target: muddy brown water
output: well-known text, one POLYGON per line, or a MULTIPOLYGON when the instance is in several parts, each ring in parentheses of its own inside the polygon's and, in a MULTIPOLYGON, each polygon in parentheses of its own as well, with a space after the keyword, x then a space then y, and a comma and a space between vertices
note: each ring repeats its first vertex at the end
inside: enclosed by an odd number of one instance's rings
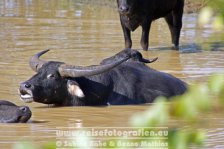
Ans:
MULTIPOLYGON (((40 145, 50 141, 55 141, 56 137, 56 131, 61 127, 67 127, 81 125, 84 127, 123 127, 130 126, 129 119, 132 115, 150 108, 150 105, 144 106, 120 106, 98 107, 63 107, 51 108, 47 105, 36 103, 26 104, 19 100, 18 91, 19 83, 31 77, 35 73, 29 68, 28 61, 30 56, 44 49, 51 49, 51 51, 42 57, 47 60, 57 60, 66 62, 72 64, 85 66, 99 63, 102 59, 106 58, 120 51, 124 47, 123 36, 118 16, 116 9, 105 6, 90 5, 70 0, 62 0, 58 1, 48 0, 29 0, 25 1, 21 0, 1 0, 0 5, 0 99, 7 99, 19 105, 26 105, 30 107, 33 113, 31 120, 26 124, 0 124, 0 144, 1 148, 12 148, 16 142, 25 141, 32 142, 40 145)), ((208 76, 214 73, 224 73, 224 49, 221 45, 216 51, 199 51, 203 45, 202 43, 212 35, 212 30, 208 27, 201 29, 196 26, 197 14, 184 15, 183 21, 184 23, 181 35, 181 52, 177 51, 171 50, 170 37, 169 30, 163 19, 161 19, 153 23, 150 34, 150 51, 141 51, 146 58, 160 57, 158 61, 149 65, 155 69, 169 73, 184 80, 189 83, 196 82, 206 82, 208 76)), ((223 114, 219 113, 211 113, 206 117, 202 117, 202 119, 209 119, 208 123, 201 127, 208 132, 208 138, 206 142, 206 148, 224 148, 224 121, 223 114)), ((133 48, 140 48, 139 42, 141 29, 139 28, 133 35, 133 48)))

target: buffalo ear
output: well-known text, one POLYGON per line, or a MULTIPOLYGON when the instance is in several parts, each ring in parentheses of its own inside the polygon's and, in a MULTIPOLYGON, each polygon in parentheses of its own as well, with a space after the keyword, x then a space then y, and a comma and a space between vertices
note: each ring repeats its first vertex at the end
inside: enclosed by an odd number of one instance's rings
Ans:
POLYGON ((82 90, 79 86, 77 82, 70 80, 68 80, 67 85, 68 91, 71 95, 76 96, 80 98, 83 98, 85 96, 82 90))

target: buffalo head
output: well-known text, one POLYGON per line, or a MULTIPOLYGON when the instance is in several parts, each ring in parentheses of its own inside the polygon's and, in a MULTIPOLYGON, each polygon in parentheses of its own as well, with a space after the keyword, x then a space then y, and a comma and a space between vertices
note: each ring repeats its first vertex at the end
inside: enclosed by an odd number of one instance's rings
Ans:
POLYGON ((136 6, 136 2, 137 3, 141 2, 137 0, 117 0, 118 8, 119 13, 125 15, 132 14, 132 13, 134 10, 136 6))
POLYGON ((18 106, 11 102, 4 100, 0 100, 0 123, 23 123, 27 122, 30 118, 32 114, 32 113, 29 108, 30 107, 24 106, 18 106))
POLYGON ((105 64, 94 66, 90 66, 84 67, 78 66, 68 65, 62 62, 54 61, 44 61, 39 59, 40 56, 49 51, 50 50, 45 50, 33 56, 30 60, 30 66, 33 70, 37 72, 35 75, 28 80, 20 84, 19 92, 20 94, 20 98, 25 102, 33 102, 33 101, 46 104, 66 105, 65 101, 67 101, 72 98, 82 98, 85 96, 82 90, 76 80, 76 78, 85 77, 101 74, 113 68, 129 59, 128 56, 115 61, 109 64, 105 64))

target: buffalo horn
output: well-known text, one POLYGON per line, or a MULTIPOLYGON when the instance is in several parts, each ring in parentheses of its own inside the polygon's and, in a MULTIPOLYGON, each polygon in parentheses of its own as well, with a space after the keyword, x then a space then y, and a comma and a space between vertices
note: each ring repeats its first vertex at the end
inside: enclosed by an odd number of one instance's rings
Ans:
POLYGON ((131 57, 128 56, 123 58, 122 58, 113 62, 114 63, 98 65, 83 67, 79 66, 75 66, 71 65, 63 64, 59 67, 59 72, 61 76, 68 77, 78 77, 91 76, 95 75, 100 74, 109 70, 126 61, 131 57))
POLYGON ((145 63, 151 63, 155 62, 158 58, 158 57, 151 59, 147 59, 143 58, 142 54, 136 50, 132 50, 126 49, 130 51, 128 52, 131 52, 131 56, 133 59, 133 60, 145 63))
POLYGON ((49 49, 42 51, 36 54, 32 57, 31 57, 29 62, 30 66, 32 69, 33 70, 36 72, 41 68, 44 63, 46 63, 46 61, 40 60, 39 57, 49 51, 49 49))
POLYGON ((155 62, 158 58, 157 56, 156 58, 150 59, 146 59, 142 58, 138 60, 141 62, 146 63, 151 63, 155 62))

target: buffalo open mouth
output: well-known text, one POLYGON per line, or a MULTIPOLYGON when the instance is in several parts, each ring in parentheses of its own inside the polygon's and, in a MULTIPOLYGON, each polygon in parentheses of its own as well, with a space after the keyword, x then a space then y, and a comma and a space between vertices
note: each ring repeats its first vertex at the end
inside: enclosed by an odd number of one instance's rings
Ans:
POLYGON ((31 91, 21 90, 19 91, 20 95, 20 99, 25 102, 28 103, 33 102, 33 96, 31 91))

